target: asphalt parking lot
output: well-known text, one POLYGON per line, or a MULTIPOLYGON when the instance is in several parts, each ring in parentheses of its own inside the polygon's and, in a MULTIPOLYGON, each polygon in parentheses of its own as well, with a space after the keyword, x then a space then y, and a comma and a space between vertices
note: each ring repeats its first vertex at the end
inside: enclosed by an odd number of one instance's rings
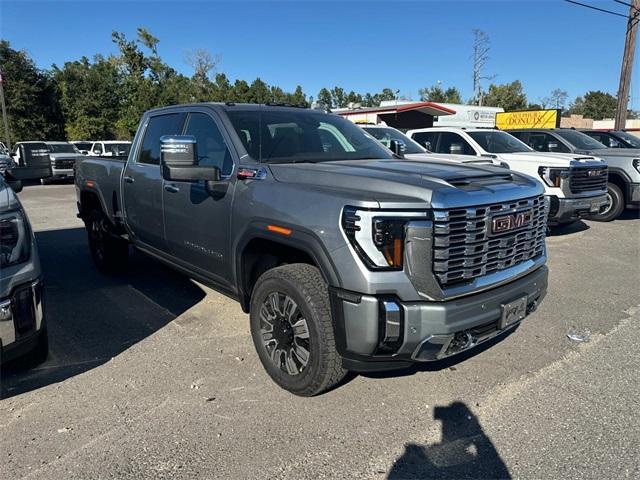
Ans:
POLYGON ((82 223, 75 216, 74 185, 27 186, 20 195, 36 233, 45 274, 51 355, 45 363, 29 371, 12 365, 3 372, 0 406, 0 478, 16 478, 356 478, 600 478, 640 478, 640 416, 639 345, 640 340, 640 220, 632 211, 610 224, 581 222, 555 232, 548 240, 550 276, 549 294, 537 312, 511 335, 466 357, 385 375, 352 376, 338 388, 315 398, 298 398, 276 387, 264 372, 253 349, 246 316, 236 303, 135 253, 128 273, 118 276, 101 276, 91 264, 82 223), (568 333, 588 334, 588 343, 575 342, 566 337, 568 333))

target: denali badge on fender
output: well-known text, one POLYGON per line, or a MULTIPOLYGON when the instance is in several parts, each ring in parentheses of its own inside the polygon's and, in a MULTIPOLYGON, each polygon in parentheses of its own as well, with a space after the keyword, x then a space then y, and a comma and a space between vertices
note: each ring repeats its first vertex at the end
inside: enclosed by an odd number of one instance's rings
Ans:
POLYGON ((518 212, 507 215, 496 216, 492 218, 491 234, 497 234, 503 233, 529 225, 531 223, 533 216, 533 210, 526 210, 528 211, 518 212))

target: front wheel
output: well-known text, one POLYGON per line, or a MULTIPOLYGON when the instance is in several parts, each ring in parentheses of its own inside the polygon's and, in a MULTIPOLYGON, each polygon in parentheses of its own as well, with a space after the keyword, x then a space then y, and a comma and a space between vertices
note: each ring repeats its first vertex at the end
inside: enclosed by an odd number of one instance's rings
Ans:
POLYGON ((624 196, 620 187, 612 183, 608 183, 607 188, 607 198, 609 202, 606 206, 602 207, 598 213, 589 216, 588 218, 595 221, 608 222, 617 218, 623 211, 625 204, 624 196))
POLYGON ((336 349, 327 285, 316 267, 305 264, 290 264, 269 270, 258 279, 251 297, 250 324, 253 341, 259 357, 266 371, 278 385, 292 393, 302 396, 311 396, 324 392, 339 383, 345 376, 346 370, 342 368, 341 358, 336 349))

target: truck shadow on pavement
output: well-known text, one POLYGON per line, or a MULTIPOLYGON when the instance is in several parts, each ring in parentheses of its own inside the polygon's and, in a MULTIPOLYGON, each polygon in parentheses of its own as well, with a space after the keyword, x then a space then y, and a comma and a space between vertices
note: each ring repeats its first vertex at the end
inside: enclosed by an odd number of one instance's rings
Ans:
POLYGON ((49 334, 50 353, 46 362, 31 368, 26 360, 10 362, 3 367, 0 398, 10 397, 70 378, 102 364, 163 327, 204 298, 205 292, 187 278, 139 254, 132 252, 130 270, 120 275, 104 275, 97 271, 90 258, 85 230, 81 228, 36 232, 44 277, 45 291, 45 313, 49 334))
POLYGON ((437 478, 442 479, 485 478, 511 479, 511 475, 492 442, 484 432, 477 418, 463 402, 455 402, 446 407, 440 406, 434 408, 434 419, 442 421, 442 434, 440 443, 423 446, 412 443, 405 445, 405 453, 395 461, 388 475, 388 480, 437 478))

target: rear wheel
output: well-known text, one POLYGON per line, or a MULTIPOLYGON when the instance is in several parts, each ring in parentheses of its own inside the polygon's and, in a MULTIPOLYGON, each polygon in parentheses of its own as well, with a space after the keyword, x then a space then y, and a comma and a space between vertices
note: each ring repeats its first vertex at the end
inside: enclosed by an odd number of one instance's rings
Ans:
POLYGON ((252 337, 259 357, 266 371, 278 385, 294 394, 302 396, 312 396, 326 391, 341 381, 346 373, 341 364, 341 358, 336 349, 327 286, 317 268, 306 264, 291 264, 269 270, 258 279, 251 298, 250 320, 252 337))
POLYGON ((612 221, 620 215, 624 209, 625 204, 623 192, 616 184, 608 183, 607 188, 607 198, 609 202, 608 204, 600 209, 599 213, 595 214, 589 216, 589 219, 596 221, 607 222, 612 221))
POLYGON ((113 227, 103 212, 93 209, 86 223, 90 251, 94 262, 99 270, 110 273, 120 271, 126 266, 128 258, 128 243, 124 240, 117 238, 113 231, 113 227))
POLYGON ((48 178, 41 178, 40 181, 41 185, 47 185, 51 183, 50 179, 48 178))

